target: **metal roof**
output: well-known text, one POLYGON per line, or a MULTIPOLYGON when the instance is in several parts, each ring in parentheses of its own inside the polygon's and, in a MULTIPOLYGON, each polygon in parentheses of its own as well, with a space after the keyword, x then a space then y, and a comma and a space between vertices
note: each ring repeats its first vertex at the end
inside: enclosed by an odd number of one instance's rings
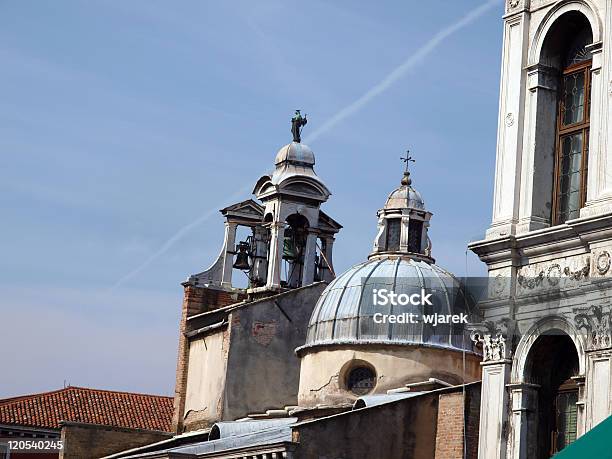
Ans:
POLYGON ((273 419, 253 420, 248 419, 237 421, 229 421, 219 422, 213 425, 210 434, 209 439, 214 440, 261 431, 266 429, 285 426, 293 424, 297 422, 297 418, 277 418, 273 419))
POLYGON ((151 456, 159 457, 160 453, 176 453, 197 455, 230 450, 237 448, 253 447, 267 444, 292 441, 292 425, 297 423, 297 417, 267 420, 222 422, 215 424, 211 432, 211 440, 198 442, 189 445, 174 447, 154 452, 125 456, 125 459, 134 458, 145 458, 151 456), (217 426, 216 436, 221 434, 221 438, 213 439, 213 432, 217 426))
MULTIPOLYGON (((472 351, 473 347, 463 325, 455 324, 433 326, 422 321, 418 323, 376 323, 372 320, 375 313, 396 314, 407 311, 410 306, 373 306, 372 295, 373 289, 387 289, 399 294, 403 293, 408 294, 420 293, 422 288, 429 292, 435 292, 435 302, 429 313, 452 314, 469 313, 470 303, 460 282, 449 272, 432 263, 399 256, 378 257, 357 265, 335 279, 323 292, 314 308, 308 327, 306 344, 296 350, 300 351, 312 347, 345 344, 399 344, 422 345, 472 351)), ((413 307, 414 313, 423 312, 423 307, 413 307)))
POLYGON ((315 157, 313 152, 310 147, 305 144, 296 142, 295 141, 284 146, 279 150, 275 159, 275 164, 279 164, 285 161, 311 165, 315 165, 315 157))
POLYGON ((420 193, 411 186, 407 185, 402 185, 391 193, 387 199, 384 208, 387 209, 397 209, 410 208, 424 210, 425 206, 423 199, 420 193))
POLYGON ((403 393, 385 394, 381 394, 369 395, 363 396, 356 400, 353 406, 353 409, 356 409, 380 405, 392 402, 403 399, 411 398, 420 395, 426 392, 401 392, 403 393))

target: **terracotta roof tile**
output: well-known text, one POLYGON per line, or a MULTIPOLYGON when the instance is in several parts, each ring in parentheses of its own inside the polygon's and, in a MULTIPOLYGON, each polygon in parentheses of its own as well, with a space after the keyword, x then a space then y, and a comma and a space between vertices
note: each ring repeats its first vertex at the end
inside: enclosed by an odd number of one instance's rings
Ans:
POLYGON ((132 428, 166 431, 171 431, 171 421, 173 410, 173 401, 172 397, 91 389, 71 386, 60 390, 5 399, 0 399, 0 424, 7 424, 60 429, 59 421, 69 421, 132 428))

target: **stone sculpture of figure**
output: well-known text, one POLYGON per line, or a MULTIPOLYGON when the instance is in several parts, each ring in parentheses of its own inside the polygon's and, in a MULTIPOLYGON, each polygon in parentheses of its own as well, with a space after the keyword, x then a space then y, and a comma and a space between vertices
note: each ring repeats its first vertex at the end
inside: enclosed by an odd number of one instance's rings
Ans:
POLYGON ((293 137, 293 142, 301 142, 301 130, 303 126, 307 124, 306 116, 302 117, 300 110, 295 110, 295 116, 291 119, 292 125, 292 129, 291 129, 293 137))

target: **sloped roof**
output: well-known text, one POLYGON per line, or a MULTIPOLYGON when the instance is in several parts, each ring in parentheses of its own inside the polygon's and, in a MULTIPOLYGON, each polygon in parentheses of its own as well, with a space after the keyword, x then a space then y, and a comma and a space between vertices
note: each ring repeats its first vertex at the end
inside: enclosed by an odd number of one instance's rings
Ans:
POLYGON ((71 386, 60 390, 5 399, 0 399, 0 424, 4 424, 59 429, 61 421, 79 422, 129 428, 153 430, 170 432, 173 409, 173 397, 101 390, 71 386))

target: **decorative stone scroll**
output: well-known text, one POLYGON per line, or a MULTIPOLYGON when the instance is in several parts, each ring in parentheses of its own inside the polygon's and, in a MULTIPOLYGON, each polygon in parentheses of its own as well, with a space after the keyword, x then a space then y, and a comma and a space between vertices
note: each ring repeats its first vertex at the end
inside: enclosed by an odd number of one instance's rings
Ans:
MULTIPOLYGON (((524 291, 555 288, 558 287, 561 281, 581 281, 589 278, 591 271, 591 267, 590 256, 569 260, 557 261, 553 263, 548 263, 525 266, 520 269, 517 274, 517 281, 519 285, 524 291)), ((602 252, 597 259, 597 269, 600 274, 607 272, 609 268, 610 260, 608 252, 602 252)))
POLYGON ((514 322, 509 319, 503 319, 497 323, 491 322, 485 322, 481 324, 476 324, 471 326, 471 332, 470 336, 473 342, 478 346, 482 346, 483 354, 483 362, 489 362, 505 360, 511 357, 512 338, 514 333, 514 322))
POLYGON ((592 305, 594 306, 572 309, 575 315, 574 320, 576 327, 580 330, 584 329, 587 335, 587 350, 597 350, 606 349, 612 347, 612 315, 609 305, 592 305))
POLYGON ((587 256, 586 263, 581 267, 576 268, 578 269, 572 270, 569 265, 564 267, 563 273, 569 278, 573 280, 579 280, 583 278, 588 278, 590 271, 590 260, 587 256))

